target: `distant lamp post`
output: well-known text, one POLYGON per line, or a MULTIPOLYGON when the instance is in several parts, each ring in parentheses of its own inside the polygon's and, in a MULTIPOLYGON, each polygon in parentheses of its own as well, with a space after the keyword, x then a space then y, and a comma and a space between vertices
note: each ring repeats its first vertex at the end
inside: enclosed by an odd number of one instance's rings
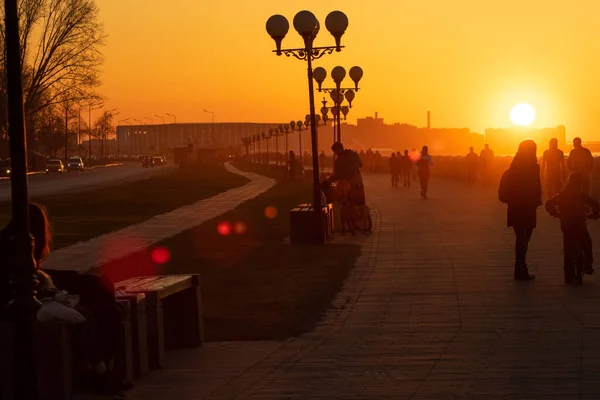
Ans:
POLYGON ((320 29, 320 24, 314 14, 305 10, 297 13, 293 20, 294 27, 305 43, 303 48, 289 49, 282 49, 281 44, 289 30, 289 22, 283 15, 273 15, 267 20, 266 29, 275 42, 276 48, 275 53, 279 56, 284 54, 288 57, 293 56, 298 59, 307 62, 308 74, 309 107, 311 118, 311 132, 313 171, 313 209, 315 213, 315 227, 317 227, 315 242, 324 243, 324 232, 322 225, 321 197, 318 154, 318 139, 315 112, 312 62, 327 54, 342 50, 341 39, 348 26, 348 17, 340 11, 333 11, 326 17, 325 24, 327 29, 335 39, 335 46, 317 47, 313 46, 314 41, 320 29))
MULTIPOLYGON (((363 76, 363 72, 362 68, 355 66, 350 69, 349 75, 355 86, 351 88, 344 88, 341 86, 343 81, 346 76, 346 71, 342 66, 337 66, 331 71, 331 76, 335 84, 335 88, 323 88, 322 85, 327 75, 325 68, 319 67, 315 68, 313 76, 318 85, 318 91, 329 93, 334 102, 334 106, 341 110, 344 99, 348 101, 348 107, 350 108, 355 97, 355 92, 359 90, 359 83, 363 76)), ((341 118, 342 113, 338 112, 336 115, 337 129, 337 141, 341 141, 341 118)))
POLYGON ((214 113, 215 112, 204 109, 203 111, 206 113, 207 113, 211 114, 212 118, 211 135, 212 139, 212 143, 214 146, 215 142, 215 122, 214 113))
MULTIPOLYGON (((156 143, 157 147, 157 154, 160 154, 161 146, 160 133, 161 129, 158 127, 156 127, 157 131, 157 139, 156 143)), ((165 119, 162 116, 155 114, 154 116, 162 120, 162 125, 166 124, 165 123, 165 119)), ((170 127, 168 129, 169 131, 168 134, 170 138, 170 127)))
POLYGON ((266 164, 268 165, 270 164, 269 149, 269 140, 273 135, 273 128, 270 128, 268 132, 267 133, 263 132, 262 135, 263 139, 265 139, 266 143, 266 164))
POLYGON ((145 148, 145 139, 147 132, 147 124, 144 122, 138 119, 132 119, 135 121, 144 126, 143 131, 139 132, 139 134, 144 136, 138 137, 139 141, 140 151, 141 155, 143 155, 145 148))
POLYGON ((92 146, 91 127, 91 114, 92 110, 95 110, 100 109, 104 107, 104 104, 94 104, 90 103, 88 109, 88 141, 89 139, 88 148, 88 156, 90 161, 91 161, 92 153, 92 146))
POLYGON ((177 123, 177 120, 176 115, 170 113, 166 113, 166 115, 174 118, 174 123, 177 123))

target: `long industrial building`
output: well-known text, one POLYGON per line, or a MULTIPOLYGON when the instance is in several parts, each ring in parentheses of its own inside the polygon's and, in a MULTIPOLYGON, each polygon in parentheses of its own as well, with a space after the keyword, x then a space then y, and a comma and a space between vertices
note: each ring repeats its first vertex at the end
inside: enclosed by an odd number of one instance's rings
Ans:
POLYGON ((277 128, 281 123, 182 123, 143 125, 121 125, 117 127, 116 137, 120 154, 126 155, 143 154, 154 154, 165 153, 173 148, 187 145, 192 142, 196 147, 215 145, 227 147, 232 146, 241 146, 243 137, 251 136, 277 128))

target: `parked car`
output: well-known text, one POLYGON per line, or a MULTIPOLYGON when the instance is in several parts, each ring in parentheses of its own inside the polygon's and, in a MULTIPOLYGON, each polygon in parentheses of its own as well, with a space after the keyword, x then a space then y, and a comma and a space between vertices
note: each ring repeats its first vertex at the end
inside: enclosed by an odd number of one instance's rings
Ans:
POLYGON ((4 160, 0 160, 0 177, 10 177, 12 172, 11 161, 10 159, 6 159, 4 160))
POLYGON ((153 157, 145 157, 142 162, 142 167, 145 168, 155 167, 155 162, 153 157))
POLYGON ((50 159, 46 161, 46 174, 48 174, 52 172, 56 172, 63 173, 65 169, 63 164, 61 160, 57 159, 50 159))
POLYGON ((82 171, 84 170, 84 163, 81 157, 70 157, 67 163, 67 171, 77 170, 82 171))

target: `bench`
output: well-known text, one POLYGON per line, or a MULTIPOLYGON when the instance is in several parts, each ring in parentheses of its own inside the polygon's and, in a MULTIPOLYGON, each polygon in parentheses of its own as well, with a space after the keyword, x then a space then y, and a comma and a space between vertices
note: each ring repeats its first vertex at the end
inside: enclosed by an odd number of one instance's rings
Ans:
POLYGON ((332 238, 333 230, 333 209, 332 204, 328 204, 322 208, 322 214, 323 218, 319 222, 320 226, 315 226, 315 219, 312 205, 308 204, 301 204, 290 211, 290 242, 293 244, 323 244, 332 238), (318 237, 314 233, 318 229, 323 231, 322 237, 318 237))
POLYGON ((149 372, 147 332, 145 297, 144 293, 117 293, 117 300, 127 308, 129 314, 130 334, 131 339, 130 341, 132 369, 132 380, 136 380, 149 372))
POLYGON ((124 294, 144 294, 147 326, 147 342, 150 368, 157 369, 164 367, 164 354, 166 349, 188 348, 201 346, 203 341, 203 331, 201 309, 200 275, 174 275, 172 276, 165 276, 130 278, 115 285, 116 290, 124 294))

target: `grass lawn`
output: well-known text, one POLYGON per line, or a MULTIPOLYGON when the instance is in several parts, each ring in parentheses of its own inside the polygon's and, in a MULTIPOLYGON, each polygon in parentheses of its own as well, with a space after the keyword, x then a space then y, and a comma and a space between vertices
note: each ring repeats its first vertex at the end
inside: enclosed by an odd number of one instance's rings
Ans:
MULTIPOLYGON (((84 241, 147 219, 202 199, 210 197, 232 188, 241 186, 248 182, 246 178, 226 171, 223 167, 203 165, 173 171, 138 181, 122 183, 70 194, 56 194, 33 197, 32 201, 42 204, 47 208, 53 232, 53 248, 57 249, 80 241, 84 241)), ((0 222, 4 227, 10 216, 10 203, 4 201, 0 206, 0 222)))
MULTIPOLYGON (((111 263, 95 271, 106 273, 116 281, 135 276, 159 274, 200 273, 202 281, 203 309, 206 341, 254 340, 280 340, 312 330, 342 286, 360 252, 359 246, 344 244, 330 244, 323 246, 291 246, 284 241, 289 234, 289 210, 298 204, 309 200, 311 195, 311 183, 280 182, 270 190, 221 217, 164 241, 155 247, 168 249, 171 256, 169 261, 160 265, 152 261, 152 248, 111 263), (274 218, 267 218, 265 211, 269 207, 267 214, 274 218), (230 230, 232 234, 222 235, 230 230)), ((266 175, 282 177, 275 171, 245 164, 235 164, 240 168, 254 172, 265 171, 266 175)))

